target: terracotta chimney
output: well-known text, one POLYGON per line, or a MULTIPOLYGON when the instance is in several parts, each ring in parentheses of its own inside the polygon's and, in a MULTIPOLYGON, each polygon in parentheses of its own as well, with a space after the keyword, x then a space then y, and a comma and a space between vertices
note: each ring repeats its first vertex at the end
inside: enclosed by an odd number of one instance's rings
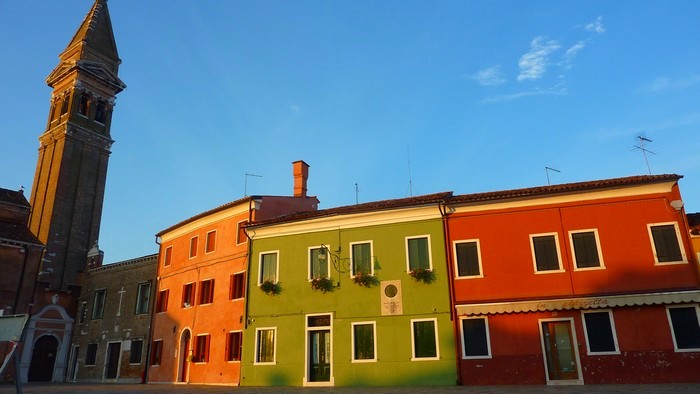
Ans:
POLYGON ((308 173, 309 165, 302 160, 293 162, 294 188, 294 197, 307 197, 307 185, 308 173))

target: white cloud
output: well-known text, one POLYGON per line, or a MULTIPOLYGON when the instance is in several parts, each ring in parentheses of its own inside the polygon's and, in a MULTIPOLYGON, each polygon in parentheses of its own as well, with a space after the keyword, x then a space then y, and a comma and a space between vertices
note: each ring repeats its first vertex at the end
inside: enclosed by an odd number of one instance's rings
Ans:
POLYGON ((518 81, 531 80, 535 80, 541 78, 546 71, 549 64, 549 55, 560 48, 560 46, 556 40, 548 40, 544 37, 540 36, 532 40, 530 51, 522 55, 518 63, 520 69, 520 73, 517 78, 518 81))
POLYGON ((592 32, 600 34, 604 33, 606 30, 602 22, 603 16, 601 15, 602 16, 598 16, 596 20, 586 25, 585 28, 586 31, 592 32))
POLYGON ((584 41, 579 41, 569 48, 562 57, 562 60, 560 64, 564 68, 568 69, 572 67, 573 60, 576 56, 580 50, 584 48, 586 44, 584 41))
POLYGON ((658 77, 652 82, 640 90, 647 92, 652 93, 658 93, 663 91, 674 90, 681 90, 689 88, 695 85, 700 83, 700 75, 694 75, 688 78, 680 79, 672 79, 665 76, 658 77))
POLYGON ((479 71, 475 74, 466 76, 468 78, 477 81, 480 85, 485 86, 494 86, 502 84, 506 82, 502 72, 500 70, 500 66, 496 65, 479 71))
POLYGON ((292 104, 291 106, 290 104, 290 110, 295 113, 300 113, 302 109, 301 106, 300 106, 296 104, 292 104))
POLYGON ((521 98, 534 96, 547 95, 556 95, 558 96, 567 94, 566 89, 561 89, 558 84, 554 89, 540 90, 542 89, 512 93, 512 94, 496 96, 487 98, 480 101, 479 104, 492 104, 516 100, 521 98))

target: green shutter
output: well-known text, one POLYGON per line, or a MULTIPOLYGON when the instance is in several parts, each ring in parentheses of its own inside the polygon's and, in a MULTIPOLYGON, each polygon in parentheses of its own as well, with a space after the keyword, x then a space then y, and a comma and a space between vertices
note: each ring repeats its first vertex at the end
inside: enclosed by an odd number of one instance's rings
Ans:
POLYGON ((352 254, 354 274, 362 273, 371 274, 371 248, 369 243, 365 243, 363 244, 354 244, 352 247, 352 254))
POLYGON ((430 269, 430 264, 428 248, 428 238, 415 238, 413 239, 408 239, 409 268, 412 270, 419 268, 430 269))

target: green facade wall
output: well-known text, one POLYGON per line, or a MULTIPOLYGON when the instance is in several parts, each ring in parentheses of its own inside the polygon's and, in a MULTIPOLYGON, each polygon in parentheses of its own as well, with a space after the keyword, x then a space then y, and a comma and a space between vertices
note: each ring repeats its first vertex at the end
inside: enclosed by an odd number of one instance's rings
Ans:
POLYGON ((306 368, 307 314, 332 314, 332 383, 336 386, 391 385, 454 385, 457 379, 453 327, 450 317, 450 305, 442 224, 439 218, 431 220, 298 234, 253 240, 252 259, 248 279, 248 324, 243 336, 243 348, 241 385, 252 386, 286 385, 303 386, 306 368), (367 288, 353 283, 350 273, 350 242, 372 240, 375 276, 379 281, 399 280, 402 293, 403 315, 382 315, 380 284, 367 288), (417 282, 407 274, 406 236, 429 235, 434 279, 432 283, 417 282), (412 361, 411 319, 436 319, 440 359, 412 361), (327 293, 312 290, 308 278, 308 248, 322 244, 330 246, 332 264, 329 272, 336 287, 327 293), (352 363, 351 323, 373 321, 376 325, 377 362, 352 363), (267 295, 258 288, 259 262, 260 252, 278 251, 279 279, 280 292, 276 295, 267 295), (272 365, 256 365, 256 328, 277 327, 276 363, 272 365))

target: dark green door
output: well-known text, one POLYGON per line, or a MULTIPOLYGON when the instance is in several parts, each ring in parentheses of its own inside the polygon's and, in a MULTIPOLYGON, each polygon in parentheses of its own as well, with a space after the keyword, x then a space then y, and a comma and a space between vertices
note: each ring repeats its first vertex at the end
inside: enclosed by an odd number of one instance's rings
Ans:
POLYGON ((330 330, 309 331, 309 382, 326 382, 330 381, 331 371, 330 361, 331 357, 330 330))

